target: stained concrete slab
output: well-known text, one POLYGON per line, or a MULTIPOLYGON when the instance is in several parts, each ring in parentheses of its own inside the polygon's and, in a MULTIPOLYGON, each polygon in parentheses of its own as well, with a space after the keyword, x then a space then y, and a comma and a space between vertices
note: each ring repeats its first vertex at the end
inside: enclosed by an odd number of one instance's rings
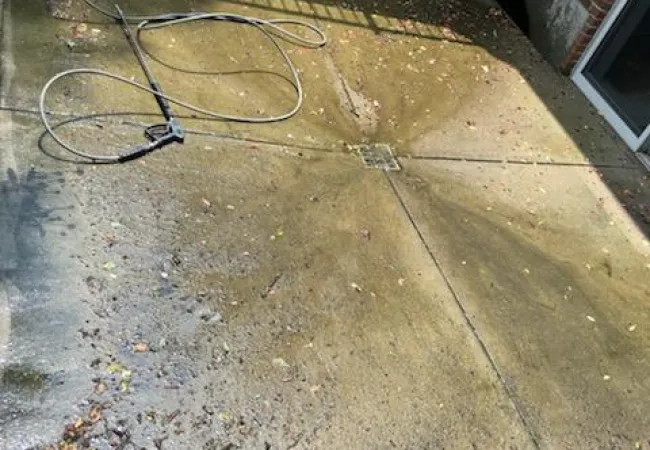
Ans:
MULTIPOLYGON (((293 1, 201 1, 192 5, 196 10, 227 11, 261 18, 286 17, 319 25, 328 36, 328 45, 322 49, 309 49, 283 44, 299 69, 307 91, 305 107, 292 121, 259 128, 243 125, 191 124, 203 130, 219 130, 291 144, 340 149, 345 145, 366 141, 391 143, 398 153, 435 157, 634 165, 620 142, 593 108, 566 79, 544 63, 523 34, 499 10, 477 2, 392 2, 388 5, 353 2, 344 7, 328 1, 309 2, 293 1)), ((143 44, 153 58, 152 66, 168 91, 201 106, 231 113, 260 115, 289 110, 295 97, 277 51, 254 29, 225 23, 201 23, 143 33, 143 44)), ((139 68, 116 26, 100 26, 95 36, 89 28, 83 34, 61 28, 61 46, 71 39, 76 43, 70 52, 100 68, 140 78, 139 68)), ((111 81, 95 77, 83 80, 94 87, 92 95, 74 107, 90 104, 111 110, 155 110, 147 95, 111 81)), ((127 11, 147 11, 135 3, 123 2, 127 11)), ((175 8, 172 1, 164 7, 175 8)))
MULTIPOLYGON (((223 139, 200 137, 188 146, 171 148, 131 165, 70 170, 62 174, 76 208, 83 212, 74 235, 60 237, 62 245, 73 245, 74 250, 58 250, 73 278, 85 285, 79 332, 62 327, 57 335, 91 354, 79 358, 87 364, 66 367, 61 378, 88 378, 81 390, 88 398, 71 403, 56 386, 38 392, 58 424, 35 434, 31 420, 41 417, 38 411, 19 412, 6 426, 5 442, 14 447, 50 438, 98 401, 108 402, 103 412, 110 430, 122 422, 134 444, 147 446, 164 435, 167 448, 218 448, 229 443, 245 448, 363 448, 491 447, 536 448, 528 429, 423 246, 382 171, 366 171, 358 157, 246 143, 226 143, 223 139), (121 394, 109 367, 117 362, 130 370, 130 392, 121 394), (152 350, 142 355, 130 351, 134 342, 147 341, 152 350), (98 381, 110 387, 104 395, 94 393, 98 381), (164 418, 158 422, 136 419, 149 414, 164 418), (178 419, 165 422, 178 409, 178 419)), ((33 154, 43 171, 60 164, 33 154)), ((106 442, 101 431, 89 441, 91 445, 106 442)), ((36 126, 24 140, 33 143, 38 137, 36 126)), ((18 343, 26 338, 14 327, 13 340, 18 343)), ((12 352, 12 362, 24 358, 21 352, 12 352)))
POLYGON ((84 413, 88 379, 87 365, 94 357, 90 347, 80 346, 77 338, 90 312, 83 288, 83 278, 70 275, 79 274, 80 264, 75 258, 86 250, 78 237, 86 232, 72 196, 66 192, 66 174, 60 167, 47 170, 32 165, 34 154, 31 150, 38 128, 33 118, 29 127, 22 123, 14 123, 10 115, 3 111, 1 120, 5 124, 11 123, 10 132, 4 136, 5 142, 12 141, 12 147, 5 146, 0 157, 6 162, 9 150, 15 151, 16 157, 12 170, 1 174, 3 189, 8 191, 11 201, 6 202, 3 219, 10 219, 11 226, 4 229, 3 240, 11 242, 13 252, 9 253, 6 247, 2 248, 1 256, 5 265, 0 272, 0 448, 23 449, 59 441, 62 434, 62 423, 84 413))
POLYGON ((601 185, 600 178, 590 169, 411 161, 403 161, 404 173, 390 176, 429 248, 439 261, 470 318, 508 383, 544 447, 559 448, 579 444, 588 448, 623 447, 646 441, 648 427, 645 400, 649 388, 646 375, 650 361, 647 355, 650 248, 646 239, 632 223, 619 223, 605 206, 611 200, 591 190, 588 184, 601 185))
MULTIPOLYGON (((15 83, 8 88, 3 77, 6 104, 24 112, 1 113, 10 127, 21 194, 31 194, 12 211, 21 216, 17 270, 5 275, 3 303, 9 303, 9 385, 0 414, 4 441, 10 449, 58 443, 69 425, 79 446, 141 448, 545 448, 650 446, 646 408, 648 260, 648 177, 602 126, 597 114, 551 71, 499 11, 471 2, 350 3, 165 1, 164 9, 226 10, 262 17, 290 16, 311 21, 329 33, 330 46, 309 50, 288 46, 306 84, 306 105, 295 118, 277 125, 253 126, 182 119, 202 134, 127 165, 104 167, 67 164, 37 151, 41 126, 31 113, 40 85, 60 69, 91 66, 139 78, 141 74, 118 28, 78 8, 84 23, 51 20, 38 0, 11 2, 12 45, 2 50, 15 61, 15 83), (346 145, 367 141, 387 141, 400 156, 405 171, 394 176, 366 170, 346 145)), ((250 30, 215 24, 163 30, 142 38, 151 54, 186 71, 167 71, 162 63, 152 63, 165 88, 200 104, 232 112, 263 114, 289 107, 292 98, 276 55, 250 30), (273 70, 273 74, 190 75, 196 71, 273 70)), ((155 110, 150 98, 104 80, 80 77, 60 83, 48 103, 57 114, 155 110)), ((93 119, 66 125, 59 131, 79 147, 108 154, 142 139, 142 124, 155 121, 150 115, 93 119)), ((149 4, 123 2, 129 10, 148 11, 149 4)), ((45 138, 44 150, 59 157, 65 155, 45 138)))
MULTIPOLYGON (((229 408, 240 412, 252 407, 256 394, 272 402, 263 410, 295 433, 305 433, 304 448, 409 448, 484 445, 526 448, 532 445, 527 432, 461 314, 399 205, 382 171, 365 171, 356 159, 342 160, 336 156, 246 146, 216 150, 208 154, 202 146, 190 147, 145 170, 172 181, 180 195, 184 220, 180 221, 176 246, 212 256, 208 260, 230 262, 187 274, 187 287, 195 292, 225 291, 218 307, 228 325, 219 334, 242 361, 220 375, 229 408), (303 427, 310 423, 319 428, 312 439, 303 427)), ((281 448, 289 437, 274 433, 281 448)))

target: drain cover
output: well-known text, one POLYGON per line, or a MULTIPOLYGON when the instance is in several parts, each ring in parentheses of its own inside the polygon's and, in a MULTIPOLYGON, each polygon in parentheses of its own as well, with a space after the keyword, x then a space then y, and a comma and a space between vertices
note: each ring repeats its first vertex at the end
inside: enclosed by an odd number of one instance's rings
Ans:
POLYGON ((387 171, 397 171, 402 170, 392 152, 390 146, 387 144, 376 143, 374 144, 366 144, 354 146, 352 148, 357 151, 361 158, 365 168, 372 169, 379 169, 387 171))

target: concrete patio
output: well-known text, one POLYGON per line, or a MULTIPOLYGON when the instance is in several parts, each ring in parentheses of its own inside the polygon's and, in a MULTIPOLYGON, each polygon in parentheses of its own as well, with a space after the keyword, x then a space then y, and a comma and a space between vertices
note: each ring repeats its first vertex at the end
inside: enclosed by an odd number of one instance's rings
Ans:
MULTIPOLYGON (((3 25, 0 222, 0 448, 249 449, 650 448, 650 177, 566 78, 553 71, 502 13, 486 1, 348 2, 344 7, 330 0, 157 1, 155 7, 131 0, 119 3, 129 13, 197 10, 230 12, 265 18, 291 17, 316 23, 330 38, 326 47, 309 50, 283 42, 305 83, 305 106, 295 118, 272 125, 248 125, 183 118, 182 123, 195 131, 182 146, 169 147, 127 164, 104 166, 75 163, 46 137, 38 148, 43 129, 35 113, 40 87, 59 70, 90 66, 141 79, 138 66, 119 28, 83 7, 62 8, 66 20, 51 18, 40 0, 4 1, 3 25), (364 143, 390 143, 402 170, 393 172, 365 168, 352 146, 364 143)), ((153 67, 167 93, 211 109, 238 114, 273 114, 290 108, 294 96, 280 60, 256 30, 228 23, 188 24, 143 35, 153 67)), ((97 112, 155 112, 152 97, 106 79, 79 77, 58 84, 47 105, 57 119, 97 112)), ((80 148, 104 152, 143 140, 141 123, 156 123, 154 117, 132 114, 88 119, 60 127, 60 133, 80 148)))

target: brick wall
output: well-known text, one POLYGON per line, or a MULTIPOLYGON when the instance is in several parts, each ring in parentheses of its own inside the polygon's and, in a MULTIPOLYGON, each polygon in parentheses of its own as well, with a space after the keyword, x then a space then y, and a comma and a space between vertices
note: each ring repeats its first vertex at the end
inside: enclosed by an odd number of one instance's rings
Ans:
POLYGON ((580 33, 572 45, 566 58, 561 68, 564 73, 569 74, 592 39, 596 31, 604 19, 615 0, 590 0, 588 7, 588 17, 580 33))

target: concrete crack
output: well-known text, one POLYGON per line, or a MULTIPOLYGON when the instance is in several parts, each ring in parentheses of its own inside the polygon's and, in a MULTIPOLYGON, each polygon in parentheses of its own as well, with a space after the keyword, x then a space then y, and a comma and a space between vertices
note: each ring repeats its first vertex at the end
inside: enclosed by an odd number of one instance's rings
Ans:
POLYGON ((389 172, 384 172, 388 183, 398 202, 432 261, 442 277, 447 288, 452 296, 472 334, 482 351, 500 382, 514 409, 521 423, 535 448, 540 449, 539 440, 533 426, 527 418, 512 388, 505 378, 496 362, 469 315, 466 307, 458 292, 457 292, 443 268, 439 260, 425 239, 420 229, 398 190, 389 172))

